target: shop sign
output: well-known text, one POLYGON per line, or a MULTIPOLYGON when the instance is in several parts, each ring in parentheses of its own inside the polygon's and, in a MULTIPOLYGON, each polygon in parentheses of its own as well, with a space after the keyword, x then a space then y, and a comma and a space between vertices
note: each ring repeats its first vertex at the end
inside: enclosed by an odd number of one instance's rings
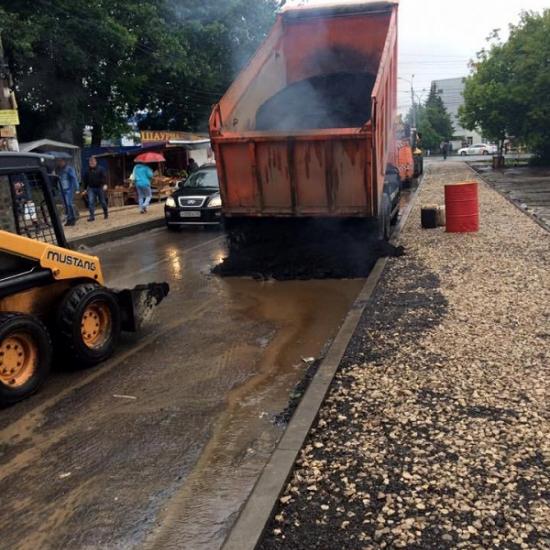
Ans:
POLYGON ((0 126, 19 125, 19 116, 17 110, 0 110, 0 126))
POLYGON ((152 131, 146 130, 141 132, 141 144, 152 143, 167 143, 173 140, 184 140, 188 138, 189 134, 185 132, 179 131, 152 131))
POLYGON ((14 126, 7 126, 5 127, 0 127, 0 138, 16 138, 17 136, 16 131, 14 126))

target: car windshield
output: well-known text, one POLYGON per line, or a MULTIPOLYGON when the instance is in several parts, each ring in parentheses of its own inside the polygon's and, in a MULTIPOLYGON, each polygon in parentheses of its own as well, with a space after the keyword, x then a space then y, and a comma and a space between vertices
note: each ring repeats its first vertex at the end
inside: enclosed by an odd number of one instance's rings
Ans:
POLYGON ((191 174, 188 179, 184 182, 183 187, 186 188, 198 188, 219 189, 219 185, 218 181, 217 172, 215 169, 209 169, 207 170, 200 170, 191 174))

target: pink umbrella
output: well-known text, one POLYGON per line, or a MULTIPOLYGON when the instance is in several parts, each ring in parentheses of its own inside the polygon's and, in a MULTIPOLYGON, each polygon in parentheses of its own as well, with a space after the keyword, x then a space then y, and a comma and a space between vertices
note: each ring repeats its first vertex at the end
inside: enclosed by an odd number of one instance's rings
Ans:
POLYGON ((134 159, 134 163, 153 163, 166 162, 166 160, 162 154, 151 152, 147 152, 141 154, 134 159))

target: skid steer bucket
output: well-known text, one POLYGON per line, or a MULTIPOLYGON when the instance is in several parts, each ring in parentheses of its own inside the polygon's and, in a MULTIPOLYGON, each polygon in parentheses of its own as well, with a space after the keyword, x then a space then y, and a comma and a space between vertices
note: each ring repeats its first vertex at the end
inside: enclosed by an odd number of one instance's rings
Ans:
POLYGON ((121 326, 122 330, 130 332, 137 332, 148 321, 153 317, 154 308, 169 294, 169 285, 166 283, 151 283, 146 285, 139 285, 132 289, 126 289, 119 291, 115 291, 121 311, 121 326))

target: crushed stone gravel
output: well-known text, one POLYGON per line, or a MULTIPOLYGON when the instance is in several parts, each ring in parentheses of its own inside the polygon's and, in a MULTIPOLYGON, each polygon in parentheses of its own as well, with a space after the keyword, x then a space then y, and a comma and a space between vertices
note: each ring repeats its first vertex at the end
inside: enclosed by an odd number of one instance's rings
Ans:
POLYGON ((527 549, 550 548, 550 234, 480 181, 481 231, 476 234, 445 234, 444 229, 424 230, 420 229, 420 205, 443 203, 443 184, 478 179, 463 162, 430 164, 420 195, 401 237, 407 255, 391 259, 356 332, 261 543, 260 549, 402 548, 417 549, 486 548, 527 549))

